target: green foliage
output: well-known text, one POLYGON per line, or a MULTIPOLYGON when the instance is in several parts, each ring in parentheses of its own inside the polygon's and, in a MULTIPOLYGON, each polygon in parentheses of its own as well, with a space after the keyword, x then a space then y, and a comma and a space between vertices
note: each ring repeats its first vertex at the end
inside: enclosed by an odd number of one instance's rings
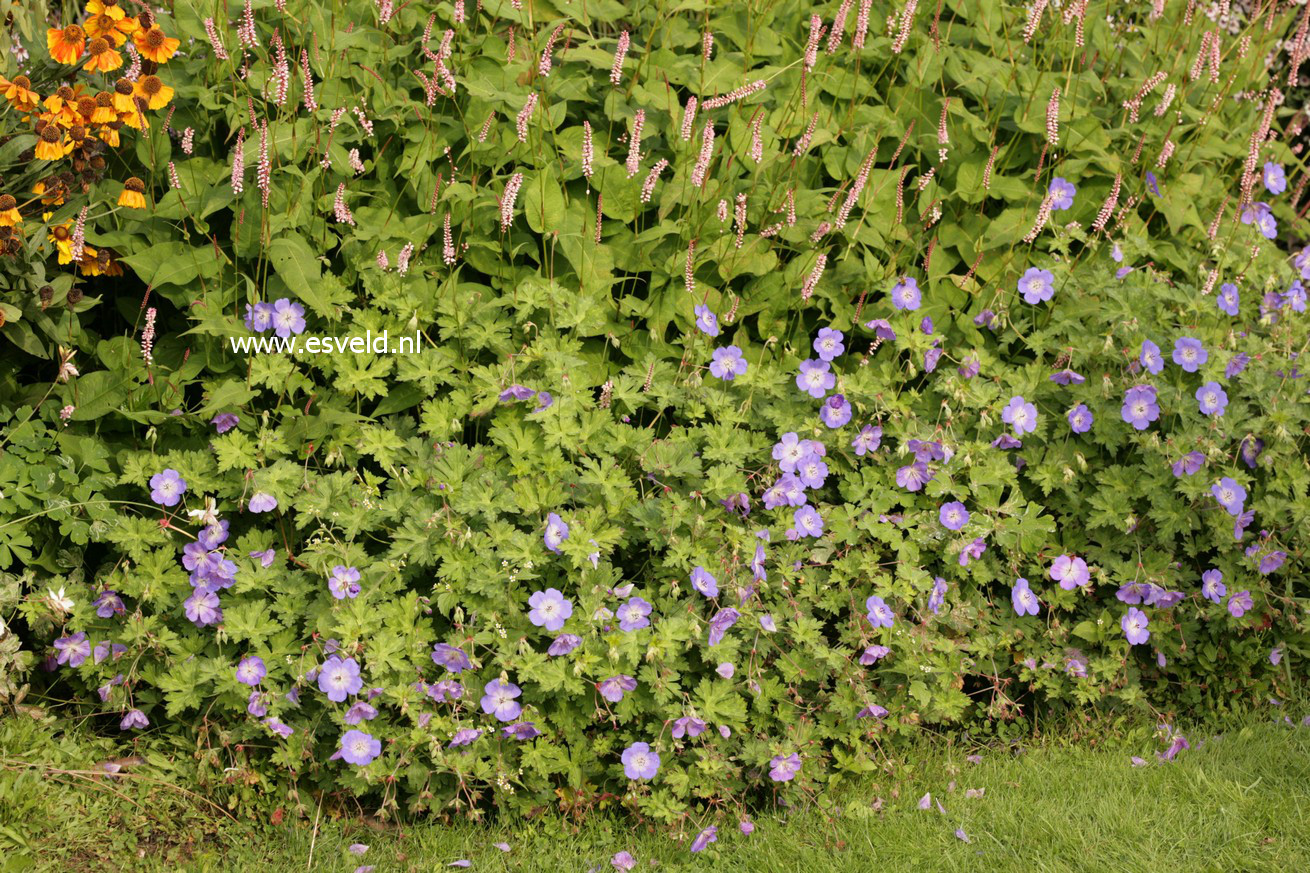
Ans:
MULTIPOLYGON (((858 9, 847 6, 844 39, 805 62, 810 11, 794 6, 466 5, 467 23, 405 3, 385 22, 371 1, 254 3, 259 47, 243 52, 218 3, 177 4, 167 29, 192 42, 168 67, 178 94, 169 138, 137 150, 151 211, 106 214, 87 237, 115 251, 131 272, 94 312, 62 314, 41 362, 17 339, 0 374, 0 569, 27 572, 20 612, 30 647, 75 665, 56 674, 107 728, 141 712, 153 726, 193 738, 208 767, 234 768, 251 792, 324 790, 360 797, 383 814, 625 810, 684 828, 693 809, 735 809, 781 790, 801 796, 875 770, 879 743, 938 724, 1016 736, 1049 709, 1239 710, 1284 694, 1307 654, 1304 532, 1310 522, 1303 268, 1256 229, 1264 211, 1238 208, 1248 153, 1304 175, 1286 136, 1250 146, 1268 102, 1276 132, 1295 124, 1267 91, 1292 13, 1217 35, 1222 67, 1189 75, 1210 20, 1173 3, 1154 21, 1148 4, 1093 4, 1082 23, 1049 9, 1027 42, 1020 8, 972 0, 920 7, 899 53, 875 8, 862 51, 851 47, 858 9), (278 300, 299 306, 312 336, 421 336, 416 354, 250 352, 249 307, 278 300), (780 473, 772 448, 787 433, 824 444, 827 476, 804 495, 824 523, 821 537, 795 536, 797 507, 764 504, 780 473), (851 421, 833 429, 795 379, 821 328, 841 330, 846 350, 830 365, 851 421), (181 563, 216 516, 231 525, 220 555, 236 569, 222 579, 181 563), (1226 476, 1244 486, 1255 521, 1241 537, 1210 488, 1226 476), (361 666, 359 694, 333 703, 319 686, 333 656, 361 666), (573 608, 559 634, 529 618, 529 597, 554 588, 573 608), (1154 386, 1160 418, 1139 431, 1121 417, 1127 388, 1154 386), (1002 412, 1015 396, 1035 405, 1035 429, 1007 450, 1002 412), (661 755, 653 781, 628 780, 620 756, 639 741, 661 755), (362 767, 332 757, 350 730, 379 740, 380 756, 362 767), (522 715, 499 720, 483 696, 494 681, 515 684, 522 715), (1253 599, 1246 613, 1201 596, 1203 571, 1253 599), (182 503, 152 505, 150 480, 168 468, 187 482, 182 503), (1052 271, 1053 301, 1028 304, 1018 283, 1029 267, 1052 271), (1064 590, 1051 574, 1061 555, 1086 560, 1089 584, 1064 590), (1169 360, 1179 337, 1199 339, 1209 360, 1193 373, 1169 360), (1149 621, 1149 642, 1131 646, 1120 626, 1133 596, 1149 621), (1010 594, 1021 576, 1042 603, 1038 616, 1016 616, 1010 594), (1055 176, 1077 186, 1071 207, 1043 220, 1055 176), (1223 415, 1202 415, 1195 392, 1213 381, 1228 395, 1223 415), (729 346, 740 348, 746 371, 724 381, 709 366, 729 346), (917 280, 923 306, 904 312, 889 297, 903 276, 917 280), (221 621, 193 622, 198 588, 220 598, 221 621), (457 674, 434 662, 434 645, 456 646, 472 663, 457 674), (328 587, 335 568, 359 570, 357 597, 328 587), (158 313, 151 360, 141 355, 141 311, 158 313), (1125 107, 1157 70, 1164 73, 1134 121, 1125 107), (278 103, 276 33, 288 55, 288 96, 278 103), (234 670, 250 656, 268 668, 254 691, 234 670), (622 628, 633 597, 650 604, 649 626, 622 628), (920 490, 902 487, 917 454, 933 476, 920 490), (215 16, 230 61, 207 49, 206 17, 215 16), (1238 317, 1216 308, 1221 282, 1238 286, 1238 317), (938 520, 950 500, 972 513, 958 532, 938 520), (79 374, 60 382, 58 344, 76 351, 79 374), (637 112, 645 113, 634 173, 624 167, 637 112), (1163 348, 1163 373, 1142 370, 1143 341, 1163 348), (766 86, 708 110, 705 102, 758 80, 766 86), (698 304, 718 314, 717 337, 696 328, 698 304), (697 567, 717 577, 715 598, 692 587, 697 567), (889 627, 866 618, 876 596, 895 614, 889 627), (1083 403, 1095 423, 1074 433, 1066 416, 1083 403), (794 754, 802 769, 787 783, 769 773, 794 754), (861 428, 878 426, 881 446, 857 452, 861 428), (556 552, 546 534, 553 515, 569 527, 556 552), (617 676, 636 682, 620 699, 599 686, 617 676), (502 729, 526 721, 542 736, 519 741, 502 729), (1170 467, 1195 451, 1201 469, 1177 476, 1170 467), (578 636, 575 650, 547 654, 560 633, 578 636), (610 81, 619 33, 633 44, 610 81), (318 108, 305 108, 302 50, 318 108), (1068 367, 1087 381, 1065 386, 1050 377, 1068 367), (242 193, 230 183, 240 136, 242 193), (694 123, 683 125, 688 96, 702 102, 694 123), (272 512, 251 512, 255 495, 277 500, 272 512), (699 169, 707 122, 716 136, 699 169)), ((1285 237, 1298 227, 1299 184, 1267 202, 1285 237)))

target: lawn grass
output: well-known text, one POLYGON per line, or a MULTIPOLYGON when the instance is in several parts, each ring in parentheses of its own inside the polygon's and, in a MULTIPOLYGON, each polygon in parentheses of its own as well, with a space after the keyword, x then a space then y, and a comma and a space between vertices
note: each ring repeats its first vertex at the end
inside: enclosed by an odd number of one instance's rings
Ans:
POLYGON ((697 856, 664 832, 646 832, 618 817, 597 817, 578 830, 555 818, 510 824, 444 826, 421 822, 399 828, 372 826, 361 820, 254 826, 234 824, 200 798, 169 786, 169 771, 151 762, 114 781, 78 772, 96 767, 84 738, 44 736, 43 767, 28 767, 16 745, 34 746, 32 726, 0 725, 0 870, 354 870, 358 864, 375 864, 377 871, 432 871, 464 858, 475 871, 610 871, 609 858, 621 849, 638 858, 636 870, 797 871, 993 870, 1014 871, 1284 871, 1310 868, 1310 728, 1265 721, 1234 726, 1218 735, 1191 734, 1193 748, 1164 764, 1140 738, 1105 741, 1096 748, 1066 739, 991 750, 928 743, 888 764, 888 777, 811 809, 759 815, 753 836, 743 837, 731 823, 720 825, 719 841, 697 856), (371 846, 361 859, 346 850, 355 841, 371 846), (918 800, 931 791, 931 809, 921 811, 918 800), (1146 766, 1132 766, 1132 753, 1148 759, 1146 766))

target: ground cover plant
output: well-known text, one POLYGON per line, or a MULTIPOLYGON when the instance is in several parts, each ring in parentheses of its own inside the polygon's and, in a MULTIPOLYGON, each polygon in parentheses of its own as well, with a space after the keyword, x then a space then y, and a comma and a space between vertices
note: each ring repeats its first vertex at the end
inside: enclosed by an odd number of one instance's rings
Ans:
POLYGON ((357 804, 385 818, 619 811, 672 830, 697 852, 736 832, 758 804, 802 804, 878 769, 877 749, 931 725, 1023 736, 1034 713, 1082 709, 1227 713, 1286 698, 1302 675, 1306 651, 1307 351, 1303 112, 1285 102, 1310 44, 1305 7, 1285 4, 907 2, 668 4, 197 2, 162 10, 96 0, 21 10, 5 72, 3 361, 0 383, 0 700, 88 719, 104 731, 168 736, 195 749, 201 780, 239 809, 357 804), (420 337, 415 353, 238 351, 231 339, 378 335, 420 337))

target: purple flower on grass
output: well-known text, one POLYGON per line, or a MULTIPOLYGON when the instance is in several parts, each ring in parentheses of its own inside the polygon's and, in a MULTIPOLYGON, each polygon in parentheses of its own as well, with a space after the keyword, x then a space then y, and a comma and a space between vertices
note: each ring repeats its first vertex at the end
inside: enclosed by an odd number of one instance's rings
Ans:
POLYGON ((1172 355, 1172 360, 1187 372, 1196 372, 1200 366, 1207 362, 1209 355, 1200 340, 1189 337, 1182 337, 1177 340, 1172 355))
POLYGON ((217 623, 223 619, 223 614, 218 596, 215 592, 207 588, 197 588, 192 595, 185 600, 183 605, 186 617, 198 627, 203 627, 217 623))
POLYGON ((716 578, 702 566, 696 566, 690 573, 690 582, 694 589, 707 598, 718 597, 719 591, 716 578))
POLYGON ((341 565, 335 565, 332 569, 328 582, 329 591, 335 599, 342 600, 347 598, 353 599, 362 591, 359 582, 361 575, 358 569, 341 565))
POLYGON ((518 717, 522 711, 522 706, 514 699, 520 696, 521 690, 518 686, 500 679, 494 679, 486 685, 480 703, 483 712, 490 714, 500 721, 505 722, 512 721, 518 717))
POLYGON ((274 717, 270 717, 264 720, 265 726, 269 728, 272 732, 285 739, 294 734, 294 729, 274 717))
POLYGON ((872 704, 857 712, 856 719, 871 718, 883 719, 888 713, 886 708, 876 704, 872 704))
POLYGON ((698 304, 694 307, 695 321, 696 327, 704 333, 712 337, 717 337, 720 331, 718 320, 716 314, 706 305, 702 304, 698 304))
POLYGON ((1090 581, 1090 574, 1088 566, 1082 557, 1067 555, 1061 555, 1054 560, 1049 571, 1049 576, 1052 580, 1057 581, 1062 589, 1069 590, 1086 586, 1090 581))
POLYGON ((117 592, 107 589, 100 594, 92 604, 96 609, 97 616, 103 618, 109 618, 115 615, 125 614, 125 604, 117 592))
POLYGON ((710 371, 713 376, 725 381, 730 381, 747 372, 748 366, 744 359, 742 350, 736 344, 715 349, 710 366, 710 371))
POLYGON ((650 622, 648 617, 652 611, 652 605, 640 597, 633 596, 627 602, 618 608, 617 613, 620 630, 630 632, 649 626, 650 622))
POLYGON ((263 513, 276 509, 278 505, 276 498, 265 492, 256 492, 251 498, 249 502, 248 507, 251 512, 256 514, 263 513))
POLYGON ((917 461, 909 465, 898 468, 896 475, 896 481, 898 485, 912 492, 922 489, 925 483, 932 480, 933 476, 924 462, 917 461))
POLYGON ((1273 162, 1266 162, 1263 167, 1262 176, 1263 183, 1269 193, 1277 195, 1282 193, 1286 190, 1287 182, 1284 169, 1280 164, 1273 162))
POLYGON ((1084 376, 1069 368, 1065 368, 1053 374, 1049 377, 1049 381, 1064 386, 1083 384, 1086 380, 1084 376))
POLYGON ((1035 594, 1031 591, 1028 580, 1020 576, 1012 588, 1012 606, 1018 616, 1031 615, 1038 615, 1040 608, 1040 603, 1035 594))
POLYGON ((267 674, 267 669, 262 659, 257 656, 247 656, 241 660, 235 670, 235 674, 238 681, 251 686, 257 686, 267 674))
POLYGON ((1051 198, 1051 208, 1056 211, 1063 211, 1072 207, 1076 190, 1074 185, 1062 177, 1057 176, 1052 179, 1047 191, 1051 198))
POLYGON ((1146 643, 1150 636, 1148 628, 1149 621, 1146 615, 1135 607, 1129 607, 1128 611, 1121 619, 1121 629, 1130 645, 1138 645, 1146 643))
POLYGON ((1242 514, 1247 493, 1246 489, 1230 477, 1222 477, 1220 481, 1212 485, 1211 492, 1217 501, 1233 516, 1238 516, 1242 514))
POLYGON ((980 368, 980 362, 976 356, 972 356, 964 360, 963 364, 956 369, 960 376, 966 379, 971 379, 978 375, 980 368))
POLYGON ((1053 283, 1053 274, 1047 270, 1031 267, 1023 275, 1018 281, 1018 289, 1026 303, 1033 304, 1051 300, 1054 294, 1053 283))
POLYGON ((1038 414, 1035 406, 1025 400, 1023 396, 1019 395, 1011 398, 1008 405, 1002 410, 1002 419, 1013 427, 1016 436, 1020 437, 1027 433, 1035 432, 1038 414))
POLYGON ((278 337, 285 339, 294 334, 298 335, 304 332, 306 324, 304 317, 305 310, 300 304, 291 302, 288 298, 282 298, 274 301, 272 316, 272 328, 278 337))
POLYGON ((1154 421, 1159 418, 1160 411, 1157 401, 1155 388, 1149 385, 1131 387, 1126 391, 1121 412, 1121 417, 1123 421, 1130 424, 1137 430, 1144 430, 1154 421))
POLYGON ((1267 202, 1256 202, 1247 207, 1241 214, 1241 222, 1248 225, 1253 224, 1266 239, 1276 239, 1278 226, 1270 207, 1267 202))
POLYGON ((818 488, 822 487, 829 471, 827 466, 820 455, 810 451, 798 466, 795 475, 804 488, 818 488))
POLYGON ((343 717, 346 724, 351 725, 359 724, 374 719, 378 714, 377 708, 362 700, 358 700, 349 708, 343 717))
POLYGON ((573 611, 572 603, 557 589, 549 588, 544 591, 533 592, 528 601, 530 608, 529 619, 532 624, 552 632, 561 630, 573 611))
POLYGON ((1236 317, 1239 313, 1240 296, 1237 286, 1231 283, 1223 283, 1220 288, 1220 292, 1215 299, 1219 309, 1228 315, 1236 317))
POLYGON ((1160 196, 1160 192, 1157 178, 1153 172, 1147 171, 1144 176, 1145 182, 1148 190, 1155 196, 1160 196))
POLYGON ((813 342, 812 347, 821 360, 831 362, 846 350, 843 343, 844 335, 840 330, 828 327, 820 329, 816 338, 813 342))
POLYGON ((541 733, 535 726, 534 722, 522 722, 509 725, 502 728, 502 732, 503 736, 520 741, 525 741, 533 739, 541 735, 541 733))
POLYGON ((823 398, 827 392, 835 386, 835 375, 830 372, 830 364, 825 361, 809 359, 801 362, 798 374, 795 381, 798 388, 817 400, 823 398))
POLYGON ((897 335, 895 331, 886 319, 877 318, 871 320, 863 325, 868 329, 873 330, 878 340, 894 341, 897 335))
POLYGON ((1247 353, 1238 353, 1230 359, 1225 368, 1225 378, 1230 380, 1241 373, 1246 367, 1251 359, 1247 353))
POLYGON ((341 737, 339 754, 342 760, 357 766, 365 766, 381 755, 381 742, 366 732, 353 729, 345 732, 341 737))
POLYGON ((691 853, 698 853, 704 850, 708 845, 717 841, 717 826, 709 826, 700 832, 690 846, 691 853))
POLYGON ((1249 435, 1242 440, 1239 446, 1239 456, 1246 465, 1251 469, 1256 469, 1258 459, 1263 451, 1265 444, 1263 440, 1258 438, 1254 438, 1249 435))
POLYGON ((125 731, 135 729, 145 728, 149 725, 149 721, 146 715, 139 709, 130 709, 123 717, 120 721, 120 730, 125 731))
POLYGON ((244 319, 244 323, 247 329, 255 333, 266 333, 273 325, 274 306, 268 303, 260 302, 253 304, 246 304, 246 313, 244 319))
POLYGON ((735 608, 727 607, 719 610, 709 622, 708 644, 711 648, 719 644, 728 630, 738 621, 740 614, 735 608))
POLYGON ((469 745, 478 739, 483 733, 482 729, 469 728, 465 728, 457 731, 453 736, 447 747, 448 748, 460 747, 469 745))
POLYGON ((694 716, 685 716, 675 720, 671 733, 674 739, 679 739, 687 736, 694 738, 698 736, 708 728, 708 724, 703 720, 694 716))
POLYGON ((644 742, 635 742, 625 749, 620 758, 627 778, 635 780, 649 780, 654 778, 658 771, 660 764, 660 755, 644 742))
POLYGON ((786 756, 778 755, 773 757, 770 762, 769 777, 776 782, 784 782, 791 781, 800 770, 802 765, 801 760, 798 754, 794 753, 786 756))
POLYGON ((548 550, 555 553, 559 554, 559 546, 569 537, 569 526, 554 512, 548 514, 546 527, 543 536, 544 543, 548 550))
POLYGON ((881 426, 865 425, 860 432, 852 441, 852 446, 857 456, 861 456, 875 451, 879 448, 882 434, 881 426))
POLYGON ((1202 574, 1202 585, 1201 590, 1203 597, 1217 604, 1221 603, 1227 592, 1226 586, 1223 581, 1223 573, 1216 569, 1209 569, 1202 574))
POLYGON ((1072 432, 1081 434, 1090 431, 1094 421, 1093 415, 1086 405, 1081 403, 1068 412, 1067 417, 1072 432))
POLYGON ((81 665, 85 660, 91 656, 92 646, 85 632, 79 632, 74 634, 56 639, 53 644, 58 652, 56 663, 75 668, 81 665))
POLYGON ((177 505, 188 488, 178 471, 167 467, 161 472, 152 476, 149 482, 152 501, 163 506, 171 507, 177 505))
POLYGON ((270 567, 276 558, 276 551, 272 548, 262 551, 253 551, 249 553, 249 557, 254 558, 258 560, 262 568, 266 569, 270 567))
POLYGON ((547 654, 552 657, 557 657, 569 654, 580 645, 582 641, 580 636, 568 633, 557 636, 548 649, 547 654))
POLYGON ((1269 660, 1272 665, 1277 666, 1280 664, 1282 657, 1282 650, 1280 646, 1277 646, 1271 650, 1269 656, 1269 660))
POLYGON ((1257 570, 1263 575, 1267 575, 1271 574, 1280 568, 1286 560, 1286 552, 1280 550, 1276 550, 1267 553, 1261 557, 1257 570))
POLYGON ((1253 600, 1249 591, 1244 590, 1233 594, 1229 599, 1227 608, 1231 616, 1235 618, 1240 618, 1248 611, 1253 608, 1253 600))
POLYGON ((512 384, 498 395, 498 401, 502 403, 520 400, 518 401, 529 399, 535 396, 537 392, 523 385, 517 384, 512 384))
POLYGON ((444 643, 436 643, 430 656, 435 664, 444 667, 447 671, 457 674, 472 667, 471 662, 467 654, 460 648, 444 643))
POLYGON ((963 504, 957 501, 952 501, 942 505, 939 511, 939 519, 941 524, 949 530, 958 531, 966 525, 972 515, 963 504))
POLYGON ((986 550, 986 545, 983 537, 978 537, 964 547, 959 554, 959 565, 965 567, 969 565, 970 561, 976 560, 980 558, 986 550))
POLYGON ((239 415, 232 413, 220 413, 211 420, 218 434, 224 434, 239 424, 239 415))
POLYGON ((1139 357, 1140 364, 1151 374, 1159 374, 1165 368, 1160 348, 1150 340, 1143 340, 1139 357))
POLYGON ((945 596, 948 589, 948 584, 944 578, 936 576, 933 588, 930 594, 927 605, 928 609, 936 616, 944 602, 945 596))
POLYGON ((884 627, 891 628, 894 623, 894 614, 886 602, 882 598, 872 594, 866 601, 867 619, 874 628, 884 627))
POLYGON ((637 687, 637 683, 634 677, 628 675, 620 674, 603 680, 596 685, 597 689, 603 698, 611 703, 621 702, 626 692, 634 691, 637 687))
POLYGON ((716 672, 721 678, 730 679, 735 675, 735 666, 730 662, 722 662, 716 668, 716 672))
POLYGON ((1203 465, 1205 460, 1204 454, 1198 451, 1194 451, 1185 455, 1177 461, 1172 464, 1172 471, 1174 476, 1180 478, 1184 475, 1192 475, 1199 471, 1203 465))
POLYGON ((891 653, 888 647, 880 645, 872 645, 865 648, 858 660, 861 665, 868 666, 884 658, 891 653))
POLYGON ((798 464, 810 453, 807 440, 801 440, 795 432, 786 432, 772 448, 772 458, 778 462, 781 472, 788 473, 794 473, 798 464))
POLYGON ((935 371, 939 360, 943 353, 943 349, 940 348, 940 345, 935 343, 934 346, 927 351, 924 356, 924 368, 925 372, 931 373, 935 371))
POLYGON ((362 686, 359 664, 352 658, 343 659, 334 654, 324 662, 319 671, 318 678, 318 687, 334 702, 344 702, 347 696, 358 692, 362 686))
POLYGON ((852 416, 852 408, 842 394, 835 394, 823 403, 820 412, 820 417, 824 424, 831 429, 837 429, 848 423, 852 416))
POLYGON ((1195 395, 1199 405, 1200 413, 1217 417, 1223 415, 1228 402, 1228 397, 1220 384, 1212 381, 1204 384, 1196 391, 1195 395))
POLYGON ((823 519, 814 507, 806 505, 794 511, 793 518, 794 529, 802 536, 808 536, 816 538, 822 536, 824 528, 823 519))
POLYGON ((619 871, 619 873, 625 873, 634 869, 637 863, 635 858, 628 851, 619 851, 611 859, 611 864, 615 871, 619 871))
POLYGON ((922 296, 916 279, 909 277, 904 277, 892 288, 891 295, 892 304, 897 310, 910 311, 916 310, 920 307, 922 296))

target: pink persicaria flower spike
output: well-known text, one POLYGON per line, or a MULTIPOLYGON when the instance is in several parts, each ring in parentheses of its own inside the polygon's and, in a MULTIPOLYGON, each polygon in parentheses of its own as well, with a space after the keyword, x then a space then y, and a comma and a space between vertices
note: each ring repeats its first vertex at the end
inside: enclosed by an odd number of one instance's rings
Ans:
POLYGON ((507 231, 512 223, 514 207, 518 193, 523 181, 523 174, 515 172, 507 183, 500 202, 501 210, 501 231, 507 231))
POLYGON ((594 149, 592 137, 592 130, 589 121, 583 121, 583 138, 581 159, 583 176, 589 179, 593 173, 594 169, 594 149))
POLYGON ((345 184, 341 182, 337 190, 333 208, 335 218, 338 223, 348 224, 354 227, 355 223, 353 215, 345 201, 345 184))
POLYGON ((629 32, 625 30, 620 34, 611 72, 610 78, 613 85, 617 87, 622 83, 622 67, 630 46, 630 37, 629 32))
POLYGON ((235 194, 240 195, 244 190, 244 149, 245 127, 239 129, 233 152, 231 178, 231 186, 235 194))
POLYGON ((645 110, 637 110, 632 121, 632 130, 629 137, 629 150, 626 162, 626 167, 628 178, 634 177, 638 173, 641 156, 640 147, 640 141, 645 119, 645 110))
POLYGON ((524 105, 518 114, 516 120, 517 135, 520 142, 526 142, 528 135, 528 123, 538 103, 538 96, 534 91, 528 97, 524 105))
POLYGON ((225 48, 217 31, 213 18, 206 18, 204 22, 207 38, 214 53, 215 59, 223 61, 229 60, 229 56, 225 48))
POLYGON ((691 175, 691 184, 698 189, 703 187, 713 154, 714 148, 715 133, 712 123, 707 122, 702 131, 702 143, 698 158, 691 175))
POLYGON ((689 96, 683 112, 680 134, 682 141, 687 142, 691 140, 693 133, 694 121, 697 113, 698 105, 697 97, 693 96, 689 96))

